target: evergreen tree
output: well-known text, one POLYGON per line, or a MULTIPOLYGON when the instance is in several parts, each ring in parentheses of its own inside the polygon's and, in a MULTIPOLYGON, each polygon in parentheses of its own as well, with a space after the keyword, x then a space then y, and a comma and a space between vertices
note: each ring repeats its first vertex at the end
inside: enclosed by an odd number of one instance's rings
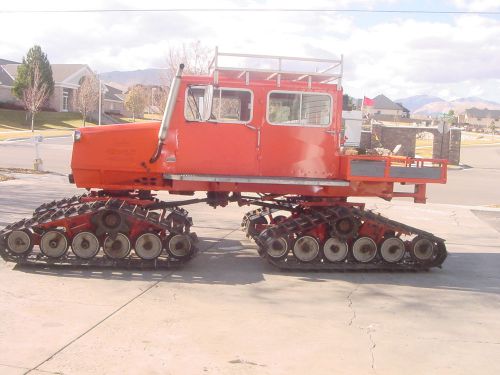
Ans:
POLYGON ((54 88, 54 83, 51 66, 46 54, 42 50, 40 46, 34 45, 28 52, 24 58, 23 56, 22 64, 18 67, 17 74, 12 91, 17 98, 23 100, 23 94, 25 90, 33 86, 35 65, 38 65, 41 75, 39 84, 41 85, 45 84, 48 91, 48 96, 52 95, 54 88))

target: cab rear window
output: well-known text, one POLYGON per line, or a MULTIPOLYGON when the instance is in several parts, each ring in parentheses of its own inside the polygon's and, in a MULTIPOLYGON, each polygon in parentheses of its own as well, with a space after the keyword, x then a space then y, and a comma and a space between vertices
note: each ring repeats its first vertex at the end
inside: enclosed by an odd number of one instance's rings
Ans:
POLYGON ((269 97, 267 111, 267 119, 270 124, 279 125, 310 126, 328 126, 331 122, 332 112, 331 114, 332 102, 331 97, 325 94, 286 92, 270 92, 269 97))

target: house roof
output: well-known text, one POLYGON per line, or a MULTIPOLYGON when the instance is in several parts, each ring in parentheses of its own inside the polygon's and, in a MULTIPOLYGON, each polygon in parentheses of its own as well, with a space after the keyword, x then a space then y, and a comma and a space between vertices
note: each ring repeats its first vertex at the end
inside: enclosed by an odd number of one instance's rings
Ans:
POLYGON ((479 109, 474 107, 473 108, 467 109, 466 110, 466 114, 468 117, 481 118, 493 118, 497 119, 500 118, 500 110, 479 109))
POLYGON ((14 82, 11 76, 4 70, 3 66, 0 65, 0 85, 7 86, 13 86, 13 82, 14 82))
MULTIPOLYGON (((55 83, 59 83, 64 81, 86 67, 88 66, 84 64, 51 64, 52 72, 55 83)), ((14 79, 17 75, 17 71, 19 64, 6 64, 2 66, 6 72, 14 79)))
POLYGON ((402 106, 401 105, 394 102, 382 94, 380 94, 373 99, 374 101, 373 109, 390 110, 404 110, 402 106))
POLYGON ((5 59, 1 59, 0 57, 0 65, 11 64, 20 64, 18 63, 17 62, 5 59))
POLYGON ((124 99, 124 95, 123 91, 118 88, 117 88, 105 83, 104 86, 105 86, 104 95, 104 100, 108 100, 123 101, 124 99))

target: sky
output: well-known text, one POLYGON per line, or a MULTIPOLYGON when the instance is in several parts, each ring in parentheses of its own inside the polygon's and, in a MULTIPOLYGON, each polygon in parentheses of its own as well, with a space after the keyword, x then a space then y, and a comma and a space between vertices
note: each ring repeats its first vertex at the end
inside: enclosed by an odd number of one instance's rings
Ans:
POLYGON ((247 53, 329 58, 344 57, 343 91, 355 97, 373 97, 382 92, 392 99, 424 94, 438 96, 447 100, 475 96, 500 103, 500 14, 425 14, 403 13, 311 12, 186 12, 140 12, 28 13, 24 11, 52 10, 214 8, 247 8, 406 10, 469 12, 500 12, 500 0, 310 0, 306 1, 286 0, 243 0, 239 1, 165 0, 89 0, 83 1, 52 0, 38 1, 18 0, 2 4, 0 11, 0 58, 20 61, 30 47, 36 44, 40 45, 52 63, 86 63, 96 72, 166 67, 168 51, 181 45, 197 41, 209 48, 218 46, 221 51, 247 53))

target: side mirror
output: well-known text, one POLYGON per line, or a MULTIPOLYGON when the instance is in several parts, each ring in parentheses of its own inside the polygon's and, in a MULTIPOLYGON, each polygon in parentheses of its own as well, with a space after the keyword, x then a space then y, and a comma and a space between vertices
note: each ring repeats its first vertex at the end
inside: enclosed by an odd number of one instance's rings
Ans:
POLYGON ((213 99, 214 89, 213 85, 210 85, 206 86, 205 91, 203 102, 202 121, 206 122, 210 119, 212 111, 212 105, 213 99))

